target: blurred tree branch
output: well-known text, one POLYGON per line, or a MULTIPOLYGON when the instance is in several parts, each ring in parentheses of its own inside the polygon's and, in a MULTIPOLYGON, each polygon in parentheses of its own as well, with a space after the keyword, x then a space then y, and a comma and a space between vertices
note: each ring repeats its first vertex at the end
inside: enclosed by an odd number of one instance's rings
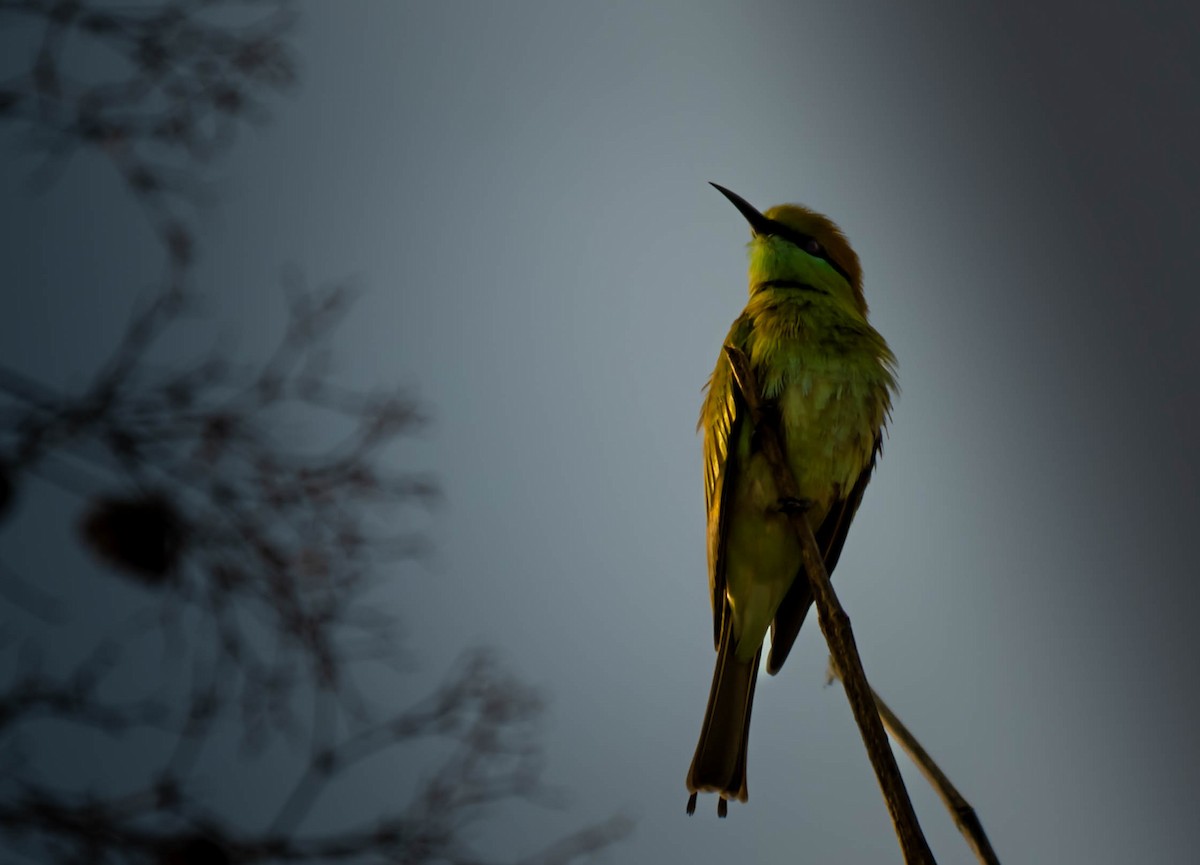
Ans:
MULTIPOLYGON (((21 626, 0 630, 0 644, 18 646, 0 682, 0 836, 11 861, 158 863, 328 862, 485 863, 515 860, 471 848, 468 831, 511 800, 554 805, 557 797, 541 780, 538 696, 483 649, 469 653, 433 693, 408 705, 374 706, 356 678, 366 662, 393 668, 401 661, 394 618, 367 597, 405 562, 423 557, 429 543, 413 522, 439 500, 438 485, 426 473, 396 470, 390 449, 425 426, 424 411, 406 391, 367 392, 336 383, 325 347, 353 298, 344 285, 314 290, 288 280, 289 319, 275 350, 259 365, 240 365, 217 353, 195 364, 157 366, 149 359, 196 306, 194 209, 200 204, 205 165, 230 145, 242 125, 266 117, 266 97, 295 83, 297 63, 289 37, 297 12, 290 0, 179 0, 134 4, 72 0, 0 0, 0 23, 28 29, 34 46, 28 71, 0 82, 0 123, 18 132, 27 148, 45 157, 34 177, 43 185, 79 150, 95 151, 113 165, 154 226, 168 266, 161 288, 135 312, 110 355, 78 392, 62 392, 25 373, 0 366, 0 530, 12 530, 15 508, 31 485, 49 483, 85 500, 76 538, 113 579, 122 579, 139 608, 97 643, 80 644, 71 589, 3 567, 0 603, 28 616, 21 626), (296 774, 271 817, 258 824, 221 806, 211 776, 236 785, 240 770, 260 779, 296 774), (80 741, 118 761, 133 748, 138 759, 95 789, 48 773, 51 747, 80 741), (355 786, 349 770, 399 753, 410 771, 390 801, 355 786), (380 813, 356 825, 313 825, 319 802, 356 796, 380 813), (97 84, 87 53, 101 50, 118 71, 97 84), (159 679, 122 675, 148 658, 160 660, 159 679), (238 761, 215 757, 232 737, 242 743, 238 761), (291 744, 291 763, 268 760, 276 743, 291 744)), ((615 817, 554 841, 521 863, 569 863, 605 848, 629 832, 628 822, 615 817)), ((107 621, 110 610, 88 610, 85 619, 107 621)), ((93 575, 78 574, 64 584, 81 588, 93 575)))
POLYGON ((80 0, 0 0, 0 20, 29 28, 35 50, 28 70, 0 83, 0 119, 23 130, 28 145, 44 157, 34 179, 43 186, 82 148, 105 155, 120 173, 128 189, 154 222, 176 269, 191 263, 194 241, 186 211, 198 203, 202 178, 196 168, 224 152, 234 141, 240 126, 267 118, 265 96, 295 84, 299 67, 288 37, 297 16, 293 0, 179 0, 122 5, 80 0), (77 67, 101 54, 118 60, 119 69, 100 83, 77 67))

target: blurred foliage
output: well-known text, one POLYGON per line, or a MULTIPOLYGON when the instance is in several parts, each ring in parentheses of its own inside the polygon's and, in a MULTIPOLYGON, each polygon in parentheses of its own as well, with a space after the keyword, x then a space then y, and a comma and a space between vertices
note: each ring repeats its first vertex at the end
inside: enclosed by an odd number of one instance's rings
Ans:
MULTIPOLYGON (((114 166, 162 240, 167 271, 157 292, 133 314, 124 335, 84 387, 66 394, 14 369, 0 368, 0 531, 10 528, 25 487, 50 482, 84 499, 76 537, 110 580, 124 580, 148 609, 72 658, 62 671, 46 661, 73 644, 69 597, 56 597, 43 580, 4 568, 0 603, 33 622, 0 689, 0 834, 8 861, 209 865, 258 862, 488 863, 514 860, 472 847, 467 838, 510 800, 557 801, 541 780, 537 727, 542 701, 488 651, 469 651, 433 693, 408 705, 377 708, 359 691, 355 675, 367 662, 394 667, 402 660, 393 617, 366 596, 406 562, 420 559, 428 545, 411 516, 436 504, 439 492, 430 476, 395 469, 389 449, 426 423, 422 410, 405 392, 365 393, 335 382, 325 345, 352 300, 345 286, 312 290, 288 281, 289 319, 279 344, 261 365, 239 365, 217 354, 195 365, 164 368, 148 360, 194 304, 195 210, 209 161, 233 142, 241 123, 265 119, 267 96, 297 81, 293 3, 203 0, 127 4, 73 0, 0 0, 0 26, 26 28, 34 45, 28 70, 0 84, 0 121, 40 161, 34 177, 43 184, 79 149, 101 154, 114 166), (200 772, 223 771, 205 755, 232 731, 242 740, 242 771, 278 774, 267 753, 276 742, 291 745, 293 775, 268 822, 256 828, 228 813, 200 772), (99 747, 146 743, 144 754, 163 756, 96 791, 45 777, 39 750, 25 746, 54 725, 54 736, 89 737, 99 747), (398 752, 414 767, 401 802, 379 802, 377 789, 356 788, 348 769, 398 752), (363 799, 382 814, 360 825, 318 830, 308 824, 319 798, 363 799), (165 659, 163 680, 115 685, 124 664, 156 636, 165 659), (100 48, 113 75, 97 82, 78 58, 100 48)), ((628 832, 627 821, 617 818, 573 832, 523 861, 566 864, 608 847, 628 832)))
POLYGON ((241 126, 267 119, 266 98, 296 83, 299 64, 288 38, 297 16, 293 0, 177 0, 173 2, 112 3, 71 0, 0 0, 0 26, 28 31, 29 43, 35 47, 27 70, 0 84, 0 120, 24 134, 28 146, 43 158, 35 178, 45 184, 81 148, 104 154, 121 174, 128 190, 150 214, 175 265, 184 266, 192 260, 194 237, 186 216, 201 195, 203 176, 198 169, 232 145, 241 126), (96 81, 96 66, 113 67, 111 74, 96 81))

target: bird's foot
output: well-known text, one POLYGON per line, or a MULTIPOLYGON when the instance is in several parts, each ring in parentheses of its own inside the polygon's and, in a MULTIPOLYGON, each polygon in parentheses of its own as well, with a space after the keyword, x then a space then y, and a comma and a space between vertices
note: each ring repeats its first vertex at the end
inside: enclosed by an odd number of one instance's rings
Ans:
POLYGON ((781 497, 778 502, 778 508, 780 512, 789 515, 804 514, 815 505, 815 501, 807 498, 781 497))
MULTIPOLYGON (((718 796, 717 808, 718 818, 727 818, 728 805, 727 800, 722 796, 718 796)), ((686 812, 689 816, 694 814, 697 805, 698 793, 694 792, 689 797, 686 808, 686 812)))

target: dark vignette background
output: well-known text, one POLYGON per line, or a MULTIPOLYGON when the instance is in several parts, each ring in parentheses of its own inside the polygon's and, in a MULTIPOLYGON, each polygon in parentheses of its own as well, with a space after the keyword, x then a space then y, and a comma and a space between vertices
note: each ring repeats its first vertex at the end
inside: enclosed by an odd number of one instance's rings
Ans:
MULTIPOLYGON (((796 199, 833 214, 862 254, 874 320, 899 355, 903 390, 886 451, 837 572, 871 679, 978 808, 1005 862, 1182 862, 1191 848, 1200 751, 1192 728, 1200 660, 1194 626, 1198 592, 1190 547, 1200 515, 1200 474, 1192 438, 1200 416, 1197 203, 1200 192, 1200 13, 1185 3, 913 4, 806 3, 424 4, 361 2, 304 5, 301 90, 225 160, 200 268, 213 317, 227 322, 249 353, 281 326, 280 266, 290 262, 318 280, 356 274, 366 291, 338 342, 341 374, 364 384, 409 380, 435 409, 435 428, 407 457, 442 476, 449 502, 436 521, 437 565, 397 581, 392 596, 423 674, 433 679, 464 644, 490 641, 554 699, 547 729, 550 777, 575 792, 571 820, 624 809, 640 818, 638 835, 610 856, 617 861, 896 861, 895 843, 841 693, 821 687, 825 655, 818 630, 808 627, 785 674, 760 686, 750 758, 751 803, 720 824, 707 809, 688 821, 683 783, 711 671, 698 439, 692 434, 701 386, 744 296, 744 223, 704 182, 717 179, 761 206, 796 199)), ((4 362, 64 387, 83 381, 162 266, 153 236, 101 162, 78 158, 46 194, 29 196, 28 166, 7 144, 0 170, 0 353, 4 362)), ((44 568, 60 527, 35 522, 29 505, 0 537, 0 556, 22 570, 44 568)), ((916 802, 941 861, 966 861, 962 842, 915 775, 916 802)), ((385 798, 392 780, 381 774, 368 789, 385 798)))

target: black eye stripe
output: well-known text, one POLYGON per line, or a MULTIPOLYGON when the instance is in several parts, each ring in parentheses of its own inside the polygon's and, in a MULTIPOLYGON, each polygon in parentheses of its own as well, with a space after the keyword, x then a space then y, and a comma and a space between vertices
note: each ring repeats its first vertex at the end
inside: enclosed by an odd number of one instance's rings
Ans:
POLYGON ((772 233, 814 256, 824 260, 850 284, 853 284, 847 272, 829 256, 828 251, 811 236, 794 230, 779 222, 771 221, 772 233), (817 253, 813 253, 806 249, 806 244, 811 241, 816 242, 821 251, 817 253))

